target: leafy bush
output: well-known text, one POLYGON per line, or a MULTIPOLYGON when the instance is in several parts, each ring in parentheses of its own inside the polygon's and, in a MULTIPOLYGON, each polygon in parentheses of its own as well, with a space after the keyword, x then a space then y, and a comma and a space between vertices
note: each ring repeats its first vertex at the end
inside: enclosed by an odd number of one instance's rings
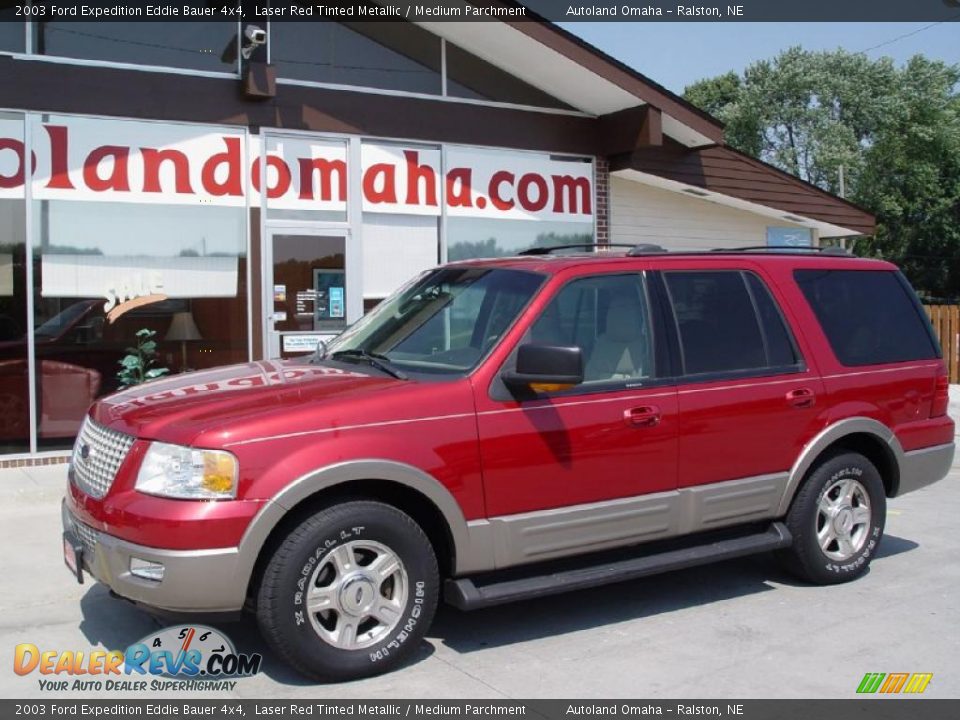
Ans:
POLYGON ((134 386, 157 378, 167 374, 169 370, 163 367, 154 367, 157 363, 157 344, 154 338, 157 332, 147 329, 141 329, 136 334, 137 347, 127 347, 128 355, 118 362, 122 368, 117 374, 122 388, 134 386))

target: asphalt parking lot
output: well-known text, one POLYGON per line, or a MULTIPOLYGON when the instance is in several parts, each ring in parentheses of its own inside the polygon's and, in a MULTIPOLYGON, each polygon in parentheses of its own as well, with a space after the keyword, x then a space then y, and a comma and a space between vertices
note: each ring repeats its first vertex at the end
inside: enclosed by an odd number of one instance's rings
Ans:
MULTIPOLYGON (((933 672, 926 697, 960 698, 960 562, 960 464, 956 464, 947 480, 889 503, 886 536, 868 575, 855 583, 831 587, 809 587, 793 581, 766 555, 467 614, 445 606, 412 663, 391 675, 347 684, 320 686, 305 682, 271 655, 251 622, 220 626, 243 652, 264 652, 263 673, 237 682, 232 691, 194 695, 207 698, 310 698, 314 700, 356 698, 723 698, 852 697, 865 672, 933 672)), ((21 677, 12 671, 15 645, 26 642, 56 650, 122 649, 162 626, 129 604, 109 597, 103 586, 73 582, 61 559, 59 504, 65 481, 65 465, 0 471, 0 546, 3 554, 0 603, 0 695, 5 698, 66 697, 140 698, 150 693, 43 693, 36 673, 21 677)))

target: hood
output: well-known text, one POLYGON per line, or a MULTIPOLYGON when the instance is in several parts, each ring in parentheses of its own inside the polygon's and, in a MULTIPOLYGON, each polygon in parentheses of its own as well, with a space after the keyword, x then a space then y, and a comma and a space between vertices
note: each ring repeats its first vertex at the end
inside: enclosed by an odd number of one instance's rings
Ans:
POLYGON ((139 385, 101 399, 92 408, 91 415, 97 422, 141 438, 188 444, 201 433, 213 431, 224 425, 280 411, 292 410, 307 403, 336 402, 406 383, 395 379, 342 368, 307 364, 301 360, 289 361, 262 361, 187 373, 139 385))

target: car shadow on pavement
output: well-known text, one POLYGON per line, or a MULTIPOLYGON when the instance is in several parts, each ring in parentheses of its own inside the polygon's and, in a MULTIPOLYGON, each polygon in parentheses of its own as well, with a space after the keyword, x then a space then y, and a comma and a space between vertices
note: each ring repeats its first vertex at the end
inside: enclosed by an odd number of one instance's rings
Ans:
POLYGON ((430 634, 455 651, 462 653, 548 637, 658 615, 747 595, 776 590, 767 580, 782 581, 784 574, 772 557, 757 556, 679 571, 470 612, 464 612, 442 605, 430 634))
POLYGON ((101 645, 110 650, 123 650, 139 640, 149 633, 163 627, 159 621, 129 602, 110 596, 109 592, 103 585, 95 584, 81 597, 80 606, 83 617, 79 628, 91 645, 101 645))
MULTIPOLYGON (((800 587, 807 586, 783 570, 771 553, 644 578, 466 613, 442 603, 428 637, 441 642, 459 654, 664 614, 753 594, 777 590, 777 585, 800 587)), ((104 586, 94 585, 81 600, 82 620, 80 628, 92 645, 101 644, 109 649, 124 649, 149 633, 178 622, 158 619, 130 603, 110 596, 104 586)), ((223 631, 241 653, 260 653, 264 656, 263 673, 276 683, 293 686, 309 686, 317 684, 299 675, 274 654, 263 639, 252 616, 244 616, 242 620, 229 622, 202 622, 223 631)), ((919 548, 917 542, 886 534, 876 557, 878 561, 919 548)), ((405 665, 417 665, 435 652, 432 643, 422 642, 405 665)))
POLYGON ((918 543, 907 539, 885 534, 882 539, 880 546, 874 559, 881 559, 897 555, 914 550, 919 547, 918 543))
MULTIPOLYGON (((768 553, 610 585, 475 611, 467 613, 442 604, 429 635, 459 653, 522 642, 658 615, 762 592, 776 591, 778 585, 798 587, 814 587, 795 578, 783 569, 772 554, 768 553)), ((918 548, 918 543, 893 536, 885 536, 875 559, 879 560, 918 548)))
MULTIPOLYGON (((289 667, 268 645, 259 632, 255 618, 251 615, 245 615, 242 620, 229 623, 211 623, 224 632, 234 643, 238 652, 245 653, 259 653, 263 655, 262 674, 277 683, 290 686, 315 686, 319 683, 304 677, 289 667)), ((427 642, 421 642, 412 655, 400 668, 406 667, 420 663, 435 652, 435 648, 427 642)), ((363 683, 361 679, 343 684, 363 683)))
MULTIPOLYGON (((262 672, 273 681, 284 685, 297 686, 312 686, 318 683, 304 677, 293 670, 271 650, 260 634, 254 616, 244 615, 240 620, 222 621, 208 618, 198 619, 193 623, 188 616, 179 620, 159 618, 125 600, 111 596, 108 590, 101 585, 92 585, 81 599, 80 605, 83 618, 80 624, 80 630, 92 646, 101 645, 109 650, 124 650, 149 634, 163 628, 180 624, 192 624, 209 625, 224 633, 234 644, 239 653, 260 653, 263 657, 262 672)), ((422 642, 404 666, 414 665, 421 662, 434 653, 435 648, 427 642, 422 642)))

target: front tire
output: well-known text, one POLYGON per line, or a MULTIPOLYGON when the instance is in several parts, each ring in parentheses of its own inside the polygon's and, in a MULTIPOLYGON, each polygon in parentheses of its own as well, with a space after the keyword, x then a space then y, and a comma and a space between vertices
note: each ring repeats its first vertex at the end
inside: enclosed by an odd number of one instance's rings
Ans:
POLYGON ((436 557, 430 542, 414 519, 393 507, 374 501, 355 501, 332 506, 305 520, 285 538, 268 562, 260 584, 257 601, 257 617, 261 632, 274 650, 297 671, 316 681, 340 681, 356 679, 386 672, 397 667, 416 649, 431 624, 438 602, 439 580, 436 557))
POLYGON ((886 497, 881 475, 869 459, 857 453, 847 452, 827 457, 816 466, 798 491, 786 518, 786 524, 793 536, 793 545, 779 555, 787 569, 799 578, 815 584, 836 584, 856 579, 865 573, 882 539, 886 513, 886 497))

